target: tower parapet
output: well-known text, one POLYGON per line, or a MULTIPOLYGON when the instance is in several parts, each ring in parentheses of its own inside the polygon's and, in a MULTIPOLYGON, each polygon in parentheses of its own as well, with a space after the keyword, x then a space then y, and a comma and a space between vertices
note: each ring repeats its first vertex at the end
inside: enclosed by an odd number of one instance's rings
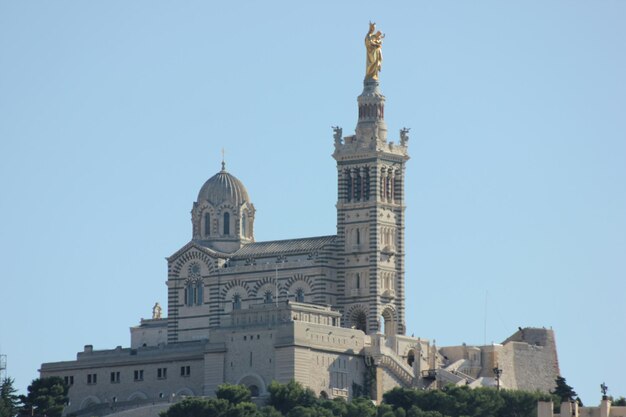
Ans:
POLYGON ((357 98, 358 108, 358 119, 354 136, 338 137, 342 133, 335 127, 335 159, 344 155, 348 156, 360 151, 372 152, 372 151, 389 153, 408 160, 408 129, 402 129, 400 133, 399 142, 388 142, 388 129, 384 118, 385 112, 385 98, 380 89, 380 84, 378 80, 370 79, 365 79, 363 91, 357 98))

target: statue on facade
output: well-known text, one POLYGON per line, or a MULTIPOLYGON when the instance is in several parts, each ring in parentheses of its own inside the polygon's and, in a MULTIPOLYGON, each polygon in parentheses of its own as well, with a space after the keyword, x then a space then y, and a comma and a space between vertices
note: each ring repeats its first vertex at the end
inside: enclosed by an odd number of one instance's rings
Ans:
POLYGON ((162 317, 162 309, 159 303, 157 302, 156 302, 152 310, 152 319, 161 319, 162 317))
POLYGON ((603 395, 603 400, 607 395, 608 387, 604 382, 599 386, 601 387, 601 391, 603 395))
POLYGON ((342 128, 338 126, 332 126, 333 132, 334 132, 333 136, 334 138, 334 142, 336 146, 340 145, 342 142, 342 128))
POLYGON ((365 38, 366 54, 366 73, 365 78, 368 79, 378 80, 378 74, 381 70, 382 64, 382 39, 386 36, 380 31, 376 31, 376 24, 371 22, 369 25, 369 30, 365 38))
POLYGON ((405 128, 407 127, 400 129, 400 142, 401 146, 407 146, 409 140, 409 136, 408 134, 410 130, 410 128, 405 128))

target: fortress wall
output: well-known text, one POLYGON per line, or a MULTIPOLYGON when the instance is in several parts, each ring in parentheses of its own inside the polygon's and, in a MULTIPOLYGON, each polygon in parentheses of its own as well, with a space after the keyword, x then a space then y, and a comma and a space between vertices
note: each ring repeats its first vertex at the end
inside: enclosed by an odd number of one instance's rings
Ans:
POLYGON ((275 352, 276 364, 274 372, 274 378, 277 382, 285 384, 294 379, 295 359, 295 346, 288 346, 286 347, 277 348, 275 352))
MULTIPOLYGON (((226 351, 224 363, 224 381, 233 384, 241 383, 257 385, 263 395, 264 389, 275 377, 275 367, 286 367, 291 361, 289 352, 283 352, 284 358, 276 358, 275 345, 284 337, 290 338, 294 337, 288 326, 279 326, 278 328, 256 327, 243 328, 230 332, 221 332, 225 341, 226 351), (262 382, 253 381, 260 378, 262 382), (248 377, 245 381, 241 379, 248 377), (281 363, 281 359, 286 363, 281 363)), ((288 379, 293 378, 293 368, 288 379)), ((284 373, 283 369, 277 370, 284 373)))
POLYGON ((377 369, 376 375, 377 401, 381 401, 384 393, 393 389, 397 387, 403 387, 404 383, 393 375, 392 373, 385 368, 380 365, 377 369))
POLYGON ((297 378, 297 380, 308 386, 318 395, 324 390, 331 397, 347 397, 351 391, 353 382, 363 386, 363 379, 366 368, 365 363, 362 356, 311 349, 308 357, 304 358, 296 364, 297 369, 302 369, 307 375, 306 380, 309 382, 305 384, 303 380, 297 378))
POLYGON ((555 384, 555 380, 558 375, 558 366, 555 362, 556 352, 548 346, 540 346, 517 343, 512 343, 506 346, 513 350, 514 360, 514 365, 516 377, 516 388, 529 391, 540 390, 546 392, 554 388, 555 384))
POLYGON ((543 328, 524 328, 519 330, 504 342, 504 347, 512 352, 514 359, 514 367, 516 378, 516 388, 526 390, 540 390, 546 392, 554 388, 555 380, 559 373, 559 369, 554 332, 552 330, 543 328))
POLYGON ((225 356, 224 352, 216 352, 214 353, 206 353, 204 363, 204 380, 203 395, 214 397, 218 386, 224 382, 224 368, 225 356))
MULTIPOLYGON (((515 352, 512 348, 513 343, 506 345, 496 345, 495 355, 497 364, 500 369, 502 369, 501 382, 504 387, 517 389, 518 387, 517 376, 515 364, 515 352)), ((492 368, 496 365, 492 365, 490 370, 492 376, 494 376, 492 368)))

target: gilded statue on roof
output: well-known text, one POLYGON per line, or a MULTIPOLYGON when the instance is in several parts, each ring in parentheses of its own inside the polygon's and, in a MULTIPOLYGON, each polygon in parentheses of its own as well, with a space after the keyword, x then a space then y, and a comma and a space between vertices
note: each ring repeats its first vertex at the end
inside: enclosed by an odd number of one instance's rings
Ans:
POLYGON ((382 64, 382 41, 385 36, 381 31, 376 31, 376 24, 371 22, 369 25, 369 30, 365 38, 366 54, 366 74, 364 78, 378 80, 378 74, 381 70, 382 64))

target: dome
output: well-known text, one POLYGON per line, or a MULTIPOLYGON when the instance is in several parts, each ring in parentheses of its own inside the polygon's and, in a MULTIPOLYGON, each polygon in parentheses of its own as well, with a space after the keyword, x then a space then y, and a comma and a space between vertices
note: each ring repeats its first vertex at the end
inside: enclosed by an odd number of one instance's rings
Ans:
POLYGON ((206 181, 200 190, 197 198, 198 204, 202 201, 207 201, 216 206, 226 202, 236 207, 240 207, 243 203, 250 203, 247 191, 242 182, 225 170, 224 165, 221 171, 206 181))

